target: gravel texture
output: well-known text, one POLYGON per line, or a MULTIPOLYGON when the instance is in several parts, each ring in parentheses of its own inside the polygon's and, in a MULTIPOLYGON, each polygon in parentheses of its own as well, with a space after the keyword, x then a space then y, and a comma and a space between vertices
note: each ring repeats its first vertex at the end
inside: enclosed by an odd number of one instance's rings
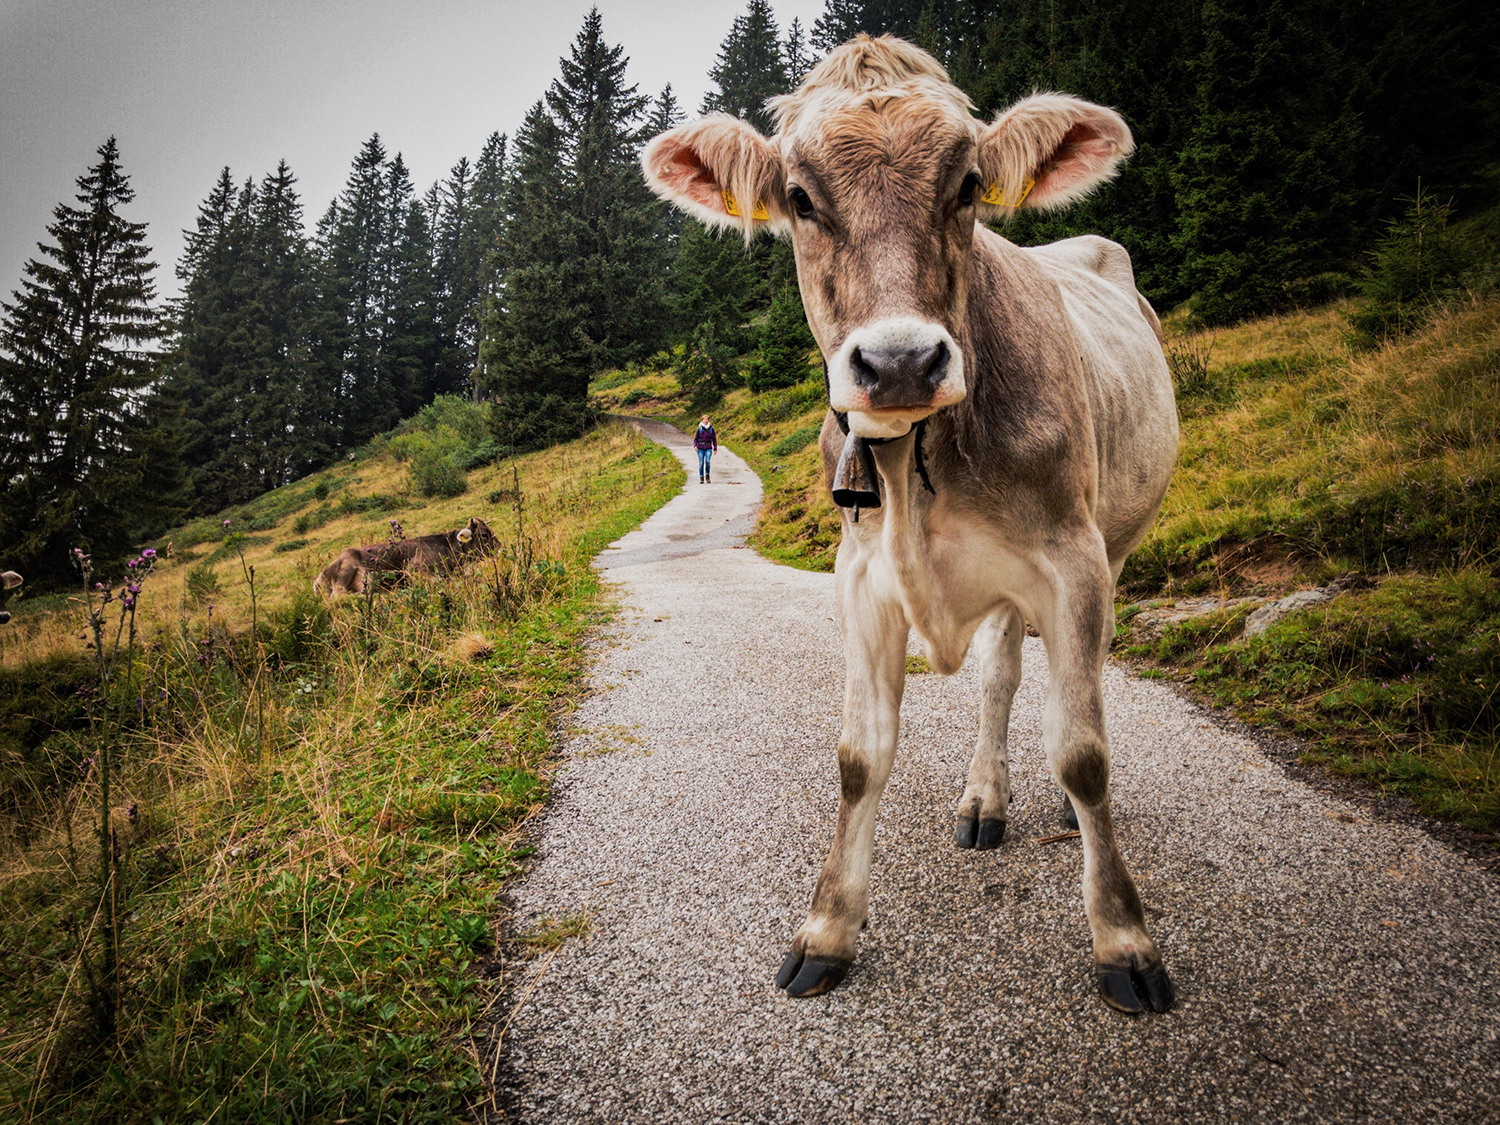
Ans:
MULTIPOLYGON (((538 854, 516 893, 516 929, 585 910, 593 932, 522 966, 498 1009, 512 1014, 498 1070, 504 1116, 530 1122, 936 1122, 1319 1121, 1500 1122, 1500 890, 1493 876, 1411 824, 1395 823, 1292 778, 1253 743, 1163 686, 1106 669, 1116 827, 1181 999, 1172 1013, 1132 1018, 1108 1010, 1094 995, 1077 841, 1037 844, 1055 831, 1060 798, 1039 749, 1045 662, 1040 642, 1028 639, 1010 737, 1016 798, 1005 845, 985 854, 953 847, 953 815, 977 726, 976 672, 908 677, 900 751, 877 831, 870 923, 849 979, 824 998, 788 1000, 772 978, 805 911, 834 826, 838 789, 835 755, 844 674, 830 577, 774 565, 740 544, 762 495, 758 479, 728 450, 718 452, 710 486, 697 483, 598 560, 626 607, 598 649, 593 693, 577 714, 553 806, 538 830, 538 854)), ((693 467, 686 437, 664 426, 647 429, 693 467)))

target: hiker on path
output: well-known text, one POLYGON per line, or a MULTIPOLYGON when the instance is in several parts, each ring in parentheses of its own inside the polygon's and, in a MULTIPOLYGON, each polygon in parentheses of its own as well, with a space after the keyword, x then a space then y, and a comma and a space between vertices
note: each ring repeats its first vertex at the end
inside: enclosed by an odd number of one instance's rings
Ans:
POLYGON ((717 450, 717 440, 715 431, 708 415, 703 415, 694 437, 694 446, 697 451, 700 474, 700 484, 710 482, 710 467, 712 454, 717 450))

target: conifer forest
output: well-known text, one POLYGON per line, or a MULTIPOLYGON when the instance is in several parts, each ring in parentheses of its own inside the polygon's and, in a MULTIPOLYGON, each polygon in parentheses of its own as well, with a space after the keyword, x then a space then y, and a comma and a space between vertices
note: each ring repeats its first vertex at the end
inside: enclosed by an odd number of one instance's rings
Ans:
POLYGON ((1016 218, 1005 234, 1022 244, 1097 231, 1129 248, 1141 289, 1160 311, 1185 305, 1200 324, 1219 325, 1333 299, 1359 286, 1374 243, 1421 192, 1462 212, 1487 205, 1500 130, 1500 16, 1481 0, 1163 0, 829 0, 813 27, 779 23, 769 0, 749 0, 713 58, 697 61, 712 83, 701 106, 680 106, 670 88, 640 90, 600 10, 593 10, 514 134, 493 133, 437 183, 420 186, 379 135, 355 139, 346 185, 332 202, 302 199, 295 168, 225 169, 205 190, 176 271, 182 295, 161 301, 149 230, 129 220, 131 155, 105 137, 77 181, 76 198, 59 202, 0 318, 0 531, 12 566, 34 583, 73 581, 72 549, 112 559, 186 516, 216 512, 335 462, 444 394, 490 401, 497 452, 532 450, 575 437, 591 426, 590 377, 665 353, 709 398, 737 379, 762 389, 800 380, 796 354, 810 347, 786 244, 716 236, 652 198, 637 167, 640 149, 653 135, 698 112, 727 111, 771 132, 765 99, 791 90, 829 48, 860 32, 900 34, 935 54, 986 119, 1031 90, 1060 89, 1119 109, 1133 128, 1138 150, 1117 181, 1063 215, 1016 218))

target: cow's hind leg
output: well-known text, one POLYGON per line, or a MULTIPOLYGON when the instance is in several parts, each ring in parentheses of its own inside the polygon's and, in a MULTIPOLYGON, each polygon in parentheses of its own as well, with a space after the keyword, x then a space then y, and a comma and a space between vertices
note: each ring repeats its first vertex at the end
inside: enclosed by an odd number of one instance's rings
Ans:
POLYGON ((1104 721, 1101 676, 1113 623, 1110 577, 1099 541, 1096 552, 1081 544, 1053 559, 1058 582, 1044 628, 1049 660, 1049 685, 1043 717, 1044 740, 1050 767, 1077 814, 1084 855, 1083 887, 1085 908, 1094 938, 1095 976, 1104 1002, 1124 1012, 1167 1011, 1175 997, 1159 951, 1147 929, 1141 899, 1115 839, 1109 800, 1110 759, 1104 721))
POLYGON ((816 996, 834 987, 844 978, 855 956, 857 937, 867 918, 871 861, 878 806, 891 771, 898 737, 900 704, 904 687, 907 623, 898 605, 871 597, 866 582, 840 583, 840 602, 845 636, 846 686, 843 728, 838 749, 841 794, 833 843, 815 888, 808 917, 793 939, 792 948, 777 974, 777 984, 794 997, 816 996))
POLYGON ((1011 602, 990 616, 975 634, 973 645, 979 652, 982 692, 978 739, 970 764, 966 786, 958 804, 955 841, 959 848, 986 850, 997 848, 1004 838, 1011 795, 1008 758, 1007 735, 1013 698, 1020 682, 1022 643, 1025 633, 1025 620, 1019 608, 1011 602))

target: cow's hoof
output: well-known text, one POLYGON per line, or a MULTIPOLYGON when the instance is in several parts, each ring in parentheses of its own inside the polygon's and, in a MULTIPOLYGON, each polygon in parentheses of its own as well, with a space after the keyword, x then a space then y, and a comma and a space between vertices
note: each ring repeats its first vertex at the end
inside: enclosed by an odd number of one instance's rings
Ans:
POLYGON ((955 843, 957 847, 964 849, 971 849, 975 847, 978 831, 978 817, 961 817, 956 821, 955 836, 955 843))
POLYGON ((813 997, 833 989, 845 978, 849 968, 849 963, 808 957, 794 950, 787 956, 777 974, 776 981, 778 987, 784 989, 789 996, 799 998, 813 997))
POLYGON ((1175 991, 1163 966, 1158 965, 1142 972, 1123 967, 1103 966, 1096 968, 1095 974, 1102 1000, 1111 1007, 1128 1014, 1138 1014, 1149 1006, 1154 1012, 1167 1012, 1175 1002, 1175 991))
MULTIPOLYGON (((998 818, 981 818, 976 815, 960 816, 956 822, 954 839, 957 847, 965 849, 984 850, 995 850, 1003 842, 1006 831, 1006 820, 998 818)), ((971 807, 978 806, 976 801, 971 807)))
POLYGON ((1004 839, 1007 823, 1003 820, 990 818, 980 820, 977 839, 975 845, 975 850, 993 850, 999 847, 1004 839))
POLYGON ((1080 829, 1076 810, 1073 805, 1070 798, 1065 793, 1063 806, 1060 816, 1060 822, 1065 828, 1076 831, 1080 829))

